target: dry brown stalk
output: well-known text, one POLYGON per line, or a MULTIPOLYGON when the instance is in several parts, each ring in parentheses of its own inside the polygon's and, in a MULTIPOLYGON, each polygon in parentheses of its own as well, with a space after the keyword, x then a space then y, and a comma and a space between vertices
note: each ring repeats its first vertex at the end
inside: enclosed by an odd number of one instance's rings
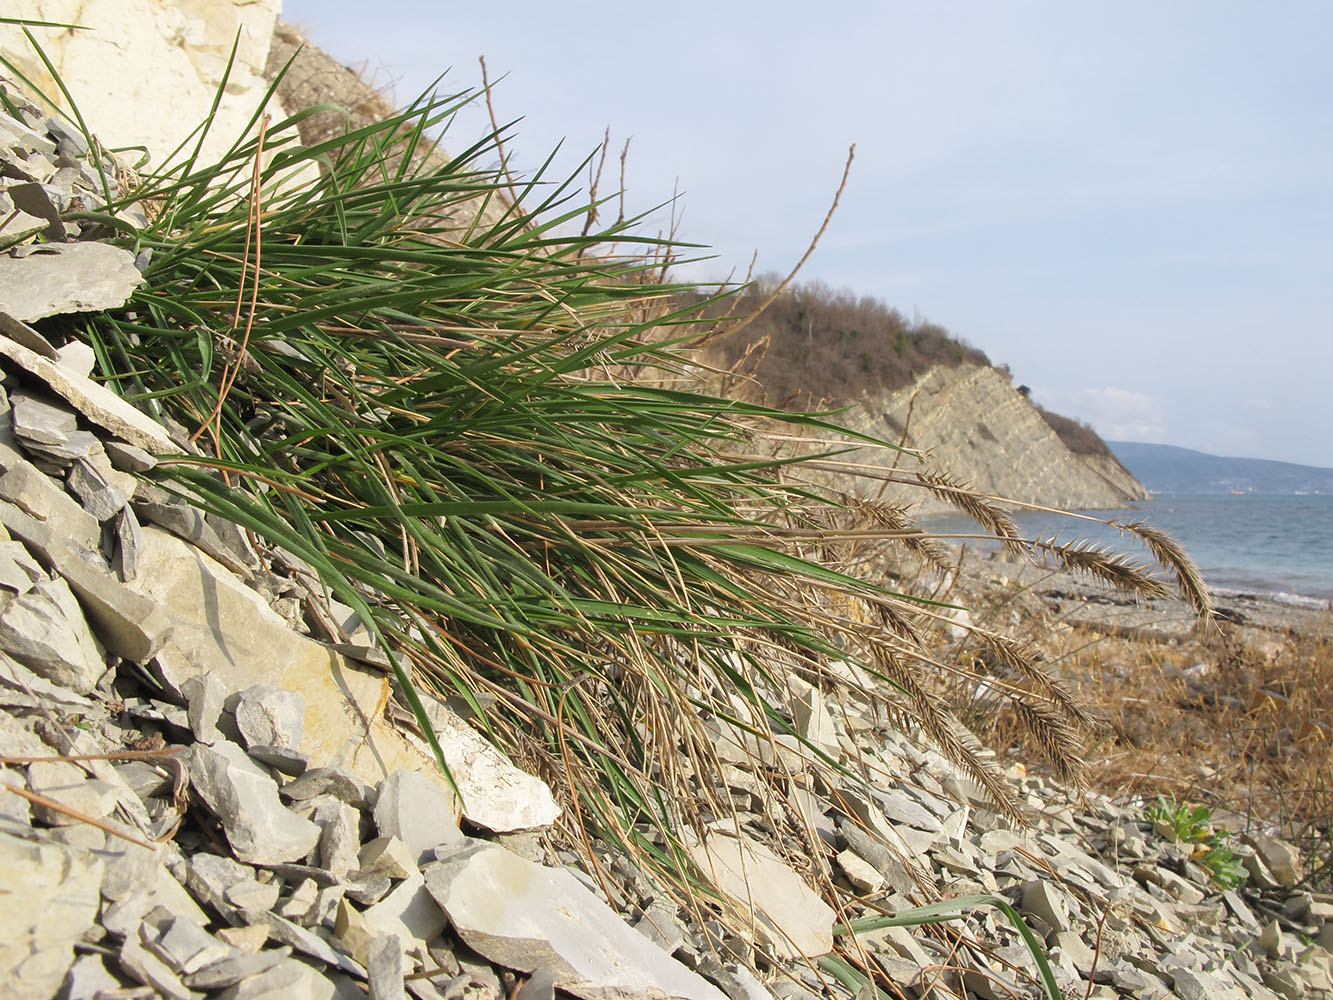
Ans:
POLYGON ((855 154, 855 143, 850 145, 841 180, 829 209, 819 229, 816 233, 806 251, 788 275, 752 313, 728 325, 719 323, 707 334, 697 342, 697 346, 703 346, 733 335, 743 329, 779 297, 791 283, 815 250, 837 209, 846 186, 855 154))
MULTIPOLYGON (((598 160, 594 174, 591 162, 589 166, 589 189, 588 198, 589 204, 586 212, 582 235, 586 236, 591 230, 599 215, 597 196, 599 186, 606 160, 610 136, 610 128, 607 124, 598 160)), ((622 205, 623 203, 623 159, 622 161, 622 205)), ((580 248, 581 255, 584 248, 580 248)))
POLYGON ((488 78, 486 62, 483 54, 479 59, 487 108, 495 140, 496 148, 509 192, 511 203, 517 205, 519 200, 517 194, 513 178, 508 167, 508 155, 505 151, 492 99, 492 89, 488 78))
POLYGON ((29 801, 96 828, 125 841, 150 850, 155 850, 157 845, 141 840, 97 818, 89 816, 48 797, 24 788, 0 782, 0 787, 29 801))
MULTIPOLYGON (((246 362, 248 346, 256 313, 262 260, 262 204, 261 199, 262 161, 267 129, 272 116, 265 114, 260 121, 252 172, 246 228, 245 247, 241 265, 242 277, 238 288, 232 324, 233 333, 239 326, 245 295, 245 277, 248 269, 251 279, 250 283, 249 312, 241 339, 234 356, 229 362, 221 378, 217 400, 211 412, 188 438, 192 442, 212 425, 216 458, 222 459, 221 426, 220 415, 226 399, 240 371, 246 362), (253 263, 249 260, 253 242, 253 263)), ((230 484, 230 474, 224 470, 223 477, 230 484)))
POLYGON ((1123 554, 1114 552, 1106 547, 1080 540, 1060 544, 1054 539, 1047 540, 1037 539, 1032 542, 1033 549, 1052 558, 1061 568, 1108 584, 1118 590, 1148 598, 1169 596, 1169 592, 1162 582, 1151 576, 1146 569, 1123 554))

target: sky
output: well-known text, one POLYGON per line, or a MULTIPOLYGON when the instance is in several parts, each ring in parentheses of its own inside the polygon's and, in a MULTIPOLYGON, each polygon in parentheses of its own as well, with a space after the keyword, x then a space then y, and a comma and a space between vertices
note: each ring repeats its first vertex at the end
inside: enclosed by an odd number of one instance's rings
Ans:
MULTIPOLYGON (((532 172, 563 142, 553 170, 568 177, 611 131, 612 157, 628 137, 626 208, 647 213, 677 193, 678 238, 706 245, 714 259, 689 266, 680 276, 703 281, 743 276, 757 250, 757 272, 786 273, 804 252, 831 202, 851 143, 857 152, 842 204, 800 278, 878 298, 909 316, 939 324, 1011 369, 1042 405, 1089 423, 1105 437, 1333 467, 1333 26, 1333 5, 1321 0, 1261 4, 1228 0, 889 2, 785 2, 508 2, 498 7, 422 0, 285 0, 283 16, 323 48, 405 103, 443 74, 442 93, 479 87, 484 55, 500 121, 520 119, 508 144, 515 168, 532 172)), ((457 149, 489 130, 481 103, 462 114, 443 144, 457 149)), ((646 226, 653 233, 670 223, 663 209, 646 226)), ((610 167, 601 193, 617 184, 610 167)))

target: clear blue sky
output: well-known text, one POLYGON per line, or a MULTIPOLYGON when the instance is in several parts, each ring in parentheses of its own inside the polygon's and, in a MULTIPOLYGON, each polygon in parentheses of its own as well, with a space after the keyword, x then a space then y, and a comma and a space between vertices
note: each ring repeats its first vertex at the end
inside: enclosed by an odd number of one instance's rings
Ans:
MULTIPOLYGON (((1106 437, 1170 443, 1216 453, 1333 465, 1333 3, 1315 2, 1111 2, 759 3, 510 2, 496 6, 413 0, 285 0, 284 15, 319 45, 406 101, 446 70, 445 91, 478 86, 482 54, 493 77, 508 74, 493 94, 501 120, 519 118, 515 163, 532 170, 563 139, 562 168, 571 172, 611 128, 614 149, 632 135, 627 182, 629 208, 643 211, 683 191, 682 238, 710 245, 718 260, 691 269, 691 278, 742 274, 757 248, 760 270, 786 273, 823 218, 851 141, 858 153, 841 210, 802 276, 878 297, 902 311, 939 323, 1011 368, 1040 402, 1091 424, 1106 437)), ((484 106, 460 121, 455 134, 471 140, 486 128, 484 106)))

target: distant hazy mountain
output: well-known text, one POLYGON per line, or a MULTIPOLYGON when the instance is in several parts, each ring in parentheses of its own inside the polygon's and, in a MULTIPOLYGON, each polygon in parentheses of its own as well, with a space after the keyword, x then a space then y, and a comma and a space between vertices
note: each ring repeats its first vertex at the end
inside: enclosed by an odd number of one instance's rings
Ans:
POLYGON ((1149 491, 1171 493, 1224 493, 1239 491, 1269 494, 1288 494, 1300 492, 1333 494, 1333 469, 1266 460, 1217 456, 1175 446, 1129 442, 1107 441, 1116 456, 1149 491))

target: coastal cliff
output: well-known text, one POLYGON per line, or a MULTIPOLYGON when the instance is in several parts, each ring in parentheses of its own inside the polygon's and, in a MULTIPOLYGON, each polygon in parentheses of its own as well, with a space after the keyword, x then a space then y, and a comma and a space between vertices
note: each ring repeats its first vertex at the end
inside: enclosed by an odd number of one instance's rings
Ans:
MULTIPOLYGON (((965 363, 956 367, 939 365, 930 369, 912 386, 864 398, 860 405, 840 418, 849 428, 920 451, 926 459, 865 449, 851 460, 879 465, 896 463, 899 471, 942 471, 966 480, 982 492, 1026 502, 1065 508, 1111 508, 1148 497, 1142 485, 1109 454, 1075 454, 1001 371, 991 367, 965 363)), ((878 489, 873 482, 862 480, 856 492, 878 489)))

